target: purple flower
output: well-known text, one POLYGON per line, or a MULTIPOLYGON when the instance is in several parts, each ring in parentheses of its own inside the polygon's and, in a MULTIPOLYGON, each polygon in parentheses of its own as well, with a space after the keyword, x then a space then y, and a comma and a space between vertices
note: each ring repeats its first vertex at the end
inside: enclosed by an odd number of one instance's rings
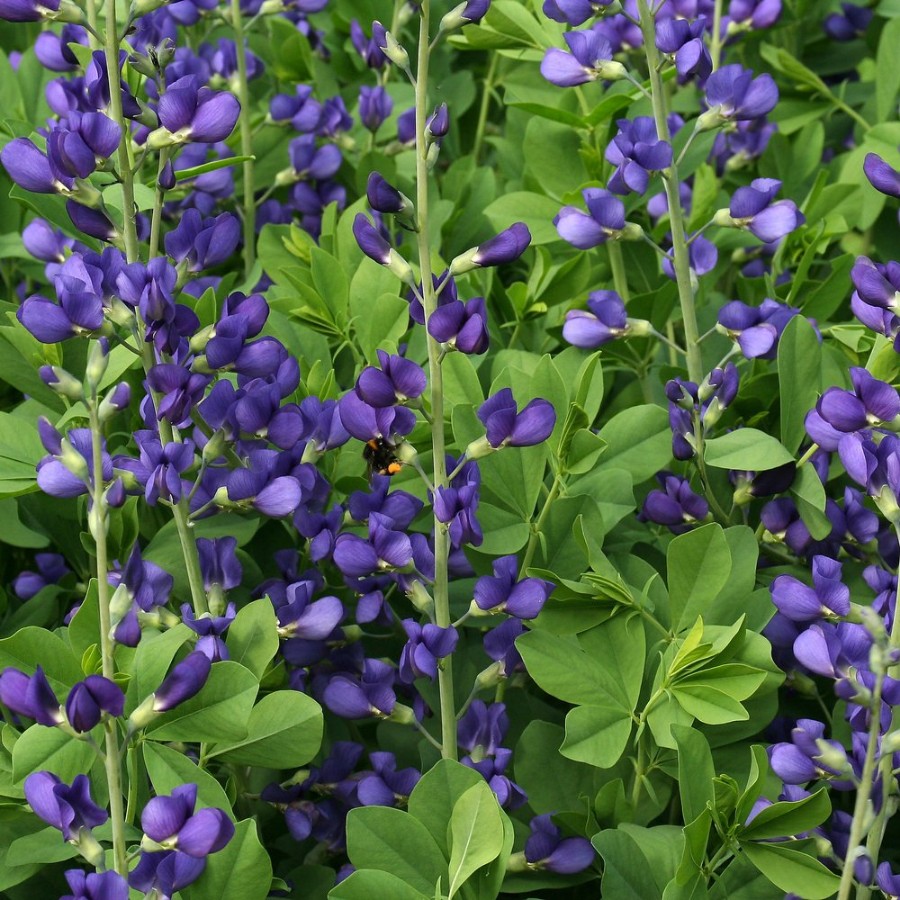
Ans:
POLYGON ((490 7, 491 0, 463 0, 442 18, 440 25, 441 32, 478 22, 486 15, 490 7))
POLYGON ((451 262, 449 270, 451 277, 482 267, 491 267, 512 262, 519 258, 532 241, 530 231, 524 223, 517 222, 487 241, 455 258, 451 262))
POLYGON ((834 40, 844 42, 853 40, 864 35, 874 15, 874 10, 852 3, 842 2, 841 7, 842 13, 833 13, 827 16, 822 24, 827 35, 834 40))
POLYGON ((879 191, 887 195, 900 198, 900 173, 883 160, 878 154, 868 153, 864 162, 864 171, 871 184, 879 191))
POLYGON ((216 585, 225 592, 241 585, 242 567, 236 556, 237 539, 231 536, 213 539, 201 538, 197 539, 197 546, 202 577, 205 590, 210 592, 216 585))
POLYGON ((199 636, 195 646, 195 650, 202 653, 209 658, 211 662, 229 659, 229 652, 224 640, 224 634, 236 617, 236 607, 233 602, 228 604, 224 615, 217 616, 207 613, 196 617, 192 608, 189 604, 181 604, 182 621, 199 636))
POLYGON ((883 424, 891 425, 900 413, 900 394, 889 384, 873 377, 867 370, 859 367, 851 367, 850 372, 854 390, 850 392, 836 387, 829 388, 820 398, 816 406, 819 417, 838 432, 847 433, 883 424))
POLYGON ((372 717, 388 718, 396 705, 396 697, 393 688, 395 670, 388 664, 379 660, 366 659, 361 677, 357 678, 343 674, 336 675, 330 679, 323 693, 323 703, 336 715, 349 719, 358 719, 372 717))
POLYGON ((656 45, 661 52, 673 57, 679 81, 682 85, 695 76, 701 83, 712 72, 712 59, 704 41, 707 24, 706 16, 700 16, 693 21, 683 18, 659 18, 656 23, 656 45))
POLYGON ((738 188, 734 193, 729 210, 731 220, 727 224, 747 229, 762 241, 770 243, 780 240, 805 222, 805 218, 792 200, 773 201, 775 194, 781 189, 781 182, 775 179, 759 178, 753 180, 750 185, 738 188))
POLYGON ((507 446, 532 446, 543 442, 549 437, 556 423, 556 414, 550 402, 540 398, 532 400, 519 413, 511 389, 504 388, 487 399, 478 409, 477 416, 486 429, 486 440, 491 449, 497 450, 507 446))
POLYGON ((463 757, 460 762, 480 773, 495 795, 500 806, 507 809, 517 809, 527 802, 527 794, 504 773, 512 759, 512 750, 506 748, 498 747, 493 756, 475 760, 468 756, 463 757))
POLYGON ((807 719, 798 719, 796 727, 791 730, 791 743, 783 742, 774 744, 770 750, 770 762, 772 769, 787 785, 801 785, 813 780, 840 774, 835 770, 820 761, 822 750, 818 744, 825 743, 842 755, 844 750, 838 742, 824 739, 825 725, 819 721, 807 719))
POLYGON ((754 358, 775 359, 777 342, 792 317, 801 313, 798 309, 781 304, 767 297, 759 307, 751 307, 739 301, 728 302, 720 311, 718 318, 718 329, 737 342, 744 356, 750 359, 754 358))
POLYGON ((335 563, 344 575, 351 578, 359 578, 377 572, 405 569, 412 564, 413 556, 409 535, 399 530, 394 530, 392 521, 382 514, 373 512, 368 517, 368 540, 349 534, 342 534, 336 540, 333 557, 335 563))
POLYGON ((167 711, 194 697, 204 686, 209 676, 212 664, 209 658, 198 650, 189 654, 175 666, 152 696, 152 709, 159 713, 167 711))
POLYGON ((198 788, 196 784, 184 784, 173 789, 171 796, 159 796, 151 798, 145 806, 141 815, 141 824, 146 836, 157 844, 169 849, 176 849, 192 857, 201 858, 218 851, 228 844, 234 834, 234 824, 221 808, 204 808, 194 813, 198 788))
POLYGON ((553 583, 542 579, 530 577, 518 580, 518 561, 514 555, 497 558, 493 563, 493 576, 483 576, 477 580, 474 589, 474 604, 478 609, 492 613, 504 612, 521 619, 534 619, 540 612, 555 587, 553 583))
MULTIPOLYGON (((465 464, 449 486, 439 486, 432 499, 436 518, 443 523, 449 525, 449 534, 452 546, 458 548, 467 543, 479 547, 483 540, 482 529, 476 517, 478 507, 481 476, 476 463, 470 462, 465 464)), ((447 470, 454 471, 457 462, 449 456, 447 470)))
POLYGON ((205 857, 193 857, 184 852, 174 851, 143 852, 137 866, 129 873, 128 882, 131 887, 146 894, 157 891, 162 898, 171 898, 176 892, 197 880, 205 870, 207 861, 205 857))
POLYGON ((166 253, 178 263, 186 262, 187 270, 195 273, 220 264, 230 257, 235 250, 240 240, 240 225, 236 217, 229 213, 223 213, 217 217, 204 219, 196 209, 189 209, 182 216, 176 228, 166 234, 165 240, 166 253))
POLYGON ((187 75, 170 84, 159 100, 157 110, 161 126, 168 134, 160 135, 160 141, 154 141, 153 135, 147 140, 150 147, 190 141, 213 143, 223 140, 229 136, 234 128, 240 113, 240 103, 230 92, 215 92, 204 86, 200 77, 196 75, 187 75))
POLYGON ((364 402, 375 408, 386 408, 420 397, 427 386, 427 379, 423 370, 418 364, 401 356, 391 355, 379 349, 377 353, 381 369, 371 366, 364 368, 357 381, 356 392, 364 402))
POLYGON ((374 771, 361 774, 356 790, 357 797, 363 806, 374 805, 394 806, 405 803, 415 786, 421 778, 421 773, 416 769, 411 767, 396 771, 396 758, 392 752, 376 751, 369 754, 374 771))
POLYGON ((354 18, 350 24, 350 34, 351 42, 358 53, 368 67, 377 70, 384 68, 388 64, 388 59, 381 48, 385 46, 384 37, 384 28, 377 22, 373 23, 372 38, 367 38, 358 20, 354 18))
POLYGON ((72 688, 67 698, 65 706, 67 720, 74 730, 81 733, 89 732, 99 723, 104 712, 114 717, 122 715, 125 699, 123 692, 115 683, 99 675, 90 675, 85 680, 78 683, 72 688))
POLYGON ((515 646, 515 640, 525 632, 525 627, 521 620, 514 618, 510 618, 485 634, 483 641, 485 653, 491 659, 500 664, 500 676, 509 677, 514 671, 524 671, 524 664, 521 656, 515 646))
POLYGON ((466 354, 480 354, 486 351, 489 345, 489 337, 485 298, 475 297, 467 301, 453 300, 440 304, 430 317, 428 323, 428 332, 434 339, 466 354))
POLYGON ((771 27, 780 17, 782 10, 782 0, 731 0, 728 10, 727 23, 730 30, 745 28, 749 30, 759 30, 771 27))
POLYGON ((61 0, 9 0, 1 0, 0 5, 0 19, 12 22, 36 22, 45 19, 53 20, 57 18, 61 0))
POLYGON ((193 442, 189 440, 181 443, 173 442, 163 446, 155 432, 142 430, 136 433, 136 441, 140 453, 139 460, 130 460, 118 456, 116 462, 117 468, 132 472, 143 491, 148 505, 155 506, 160 499, 172 503, 177 503, 183 495, 182 474, 194 464, 195 448, 193 442))
POLYGON ((377 263, 390 269, 400 280, 412 284, 414 278, 412 269, 406 261, 392 248, 388 242, 372 224, 367 216, 363 213, 358 213, 354 220, 352 228, 354 236, 360 248, 364 254, 377 263))
POLYGON ((438 141, 449 133, 450 124, 449 113, 446 103, 442 103, 437 106, 432 114, 426 121, 426 141, 438 141))
POLYGON ((605 189, 588 188, 581 191, 589 212, 585 213, 573 206, 564 206, 553 221, 561 238, 579 249, 589 249, 604 243, 608 240, 619 240, 626 228, 624 203, 605 189))
POLYGON ((550 813, 534 817, 530 823, 531 832, 526 842, 524 852, 526 860, 531 868, 544 869, 560 874, 571 874, 582 871, 592 864, 596 854, 589 840, 580 837, 562 838, 559 828, 553 825, 550 813))
POLYGON ((382 86, 371 87, 364 85, 360 88, 359 103, 359 117, 363 126, 374 134, 383 123, 390 115, 393 109, 393 101, 382 86))
POLYGON ((312 602, 313 583, 307 581, 300 581, 287 586, 284 603, 276 604, 279 636, 283 638, 302 638, 306 640, 323 640, 329 637, 344 617, 344 606, 336 596, 326 596, 312 602))
POLYGON ((14 580, 12 584, 12 590, 19 599, 25 601, 30 599, 46 586, 57 583, 71 571, 66 564, 65 559, 61 554, 53 553, 36 553, 35 560, 38 571, 23 571, 14 580))
POLYGON ((363 401, 357 391, 351 391, 338 401, 338 411, 344 428, 354 437, 365 442, 373 438, 383 439, 394 445, 414 428, 416 415, 408 408, 393 406, 377 408, 363 401))
POLYGON ((639 519, 669 527, 672 532, 678 534, 689 530, 696 523, 707 519, 710 507, 705 499, 693 491, 688 480, 668 472, 659 472, 656 477, 663 489, 652 491, 646 496, 639 519))
POLYGON ((541 63, 540 72, 546 80, 559 87, 571 87, 599 79, 608 80, 618 80, 625 76, 626 71, 623 65, 612 59, 614 52, 612 45, 597 26, 581 31, 567 31, 563 36, 569 49, 569 53, 557 48, 551 48, 547 50, 541 63))
POLYGON ((792 576, 780 575, 772 582, 771 591, 773 603, 784 616, 796 622, 809 622, 825 617, 846 616, 850 610, 850 590, 841 580, 842 565, 833 559, 820 555, 813 557, 813 588, 809 587, 792 576))
POLYGON ((72 894, 62 895, 61 900, 128 900, 128 884, 122 876, 113 870, 96 873, 87 873, 79 869, 73 869, 65 871, 65 876, 72 894))
POLYGON ((565 340, 575 346, 586 349, 595 349, 609 342, 633 333, 639 334, 647 328, 647 324, 628 319, 624 303, 620 296, 614 291, 592 291, 587 298, 588 310, 573 309, 567 312, 562 333, 565 340))
MULTIPOLYGON (((74 429, 67 434, 65 443, 55 448, 57 454, 42 458, 37 467, 37 484, 43 491, 51 496, 66 498, 73 498, 87 493, 94 478, 92 448, 92 435, 90 429, 74 429)), ((113 463, 106 449, 104 439, 102 450, 102 466, 101 479, 104 484, 113 478, 113 463)), ((56 432, 56 436, 62 443, 62 439, 56 432)))
POLYGON ((14 713, 32 718, 39 724, 51 727, 61 724, 64 720, 59 702, 48 682, 41 666, 37 666, 34 674, 30 676, 16 668, 8 667, 0 675, 0 702, 14 713))
POLYGON ((438 661, 454 652, 460 635, 454 627, 443 628, 430 623, 423 626, 411 619, 406 619, 401 622, 408 639, 402 650, 399 663, 399 676, 402 683, 411 684, 418 678, 428 678, 432 680, 437 676, 438 661))
POLYGON ((504 703, 492 703, 489 707, 484 701, 475 699, 459 722, 458 733, 458 744, 470 754, 485 756, 491 756, 495 754, 503 741, 509 726, 509 720, 504 703))
POLYGON ((555 21, 577 27, 611 4, 612 0, 544 0, 542 11, 549 18, 555 21))
POLYGON ((74 178, 61 171, 55 170, 46 154, 39 150, 31 140, 26 138, 15 138, 0 150, 0 160, 12 180, 24 190, 34 193, 55 193, 70 194, 74 184, 74 178))
POLYGON ((37 816, 62 832, 65 841, 77 841, 82 830, 89 830, 108 821, 108 812, 93 803, 90 794, 90 781, 84 773, 77 775, 70 786, 62 782, 60 778, 47 770, 30 774, 24 781, 24 791, 26 799, 37 816))
POLYGON ((706 100, 709 110, 701 115, 698 126, 702 129, 712 128, 726 121, 741 121, 761 118, 773 110, 778 100, 778 88, 770 75, 764 74, 754 78, 752 71, 737 64, 724 65, 709 76, 705 86, 706 100))
POLYGON ((410 208, 410 201, 378 173, 373 171, 369 175, 366 194, 369 205, 372 209, 383 214, 401 214, 410 208))
POLYGON ((673 158, 671 144, 659 139, 655 123, 651 117, 639 116, 633 120, 623 119, 618 121, 619 132, 607 146, 605 154, 607 161, 617 167, 608 184, 608 189, 615 194, 624 195, 632 191, 642 195, 648 187, 650 172, 663 170, 671 165, 673 158))

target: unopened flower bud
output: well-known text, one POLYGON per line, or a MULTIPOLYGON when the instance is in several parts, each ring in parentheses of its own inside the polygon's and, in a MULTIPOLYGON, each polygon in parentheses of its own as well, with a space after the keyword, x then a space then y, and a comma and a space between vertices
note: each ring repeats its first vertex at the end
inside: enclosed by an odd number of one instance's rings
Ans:
POLYGON ((395 704, 391 713, 385 720, 404 725, 411 725, 416 719, 413 709, 403 704, 395 704))
POLYGON ((83 401, 85 397, 83 384, 71 374, 60 367, 47 365, 40 368, 39 374, 43 382, 58 394, 74 401, 83 401))

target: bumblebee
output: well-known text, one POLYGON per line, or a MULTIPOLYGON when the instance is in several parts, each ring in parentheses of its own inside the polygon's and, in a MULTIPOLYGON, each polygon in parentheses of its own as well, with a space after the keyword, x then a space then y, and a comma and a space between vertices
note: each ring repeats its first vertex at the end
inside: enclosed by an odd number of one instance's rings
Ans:
POLYGON ((373 474, 392 476, 398 473, 402 469, 402 464, 395 454, 395 448, 383 438, 379 437, 368 440, 363 450, 363 456, 367 464, 370 478, 373 474))

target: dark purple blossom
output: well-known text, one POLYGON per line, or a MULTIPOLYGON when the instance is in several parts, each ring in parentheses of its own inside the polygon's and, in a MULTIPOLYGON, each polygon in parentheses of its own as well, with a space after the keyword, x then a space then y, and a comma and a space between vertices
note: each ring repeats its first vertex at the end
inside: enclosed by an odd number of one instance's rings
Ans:
POLYGON ((659 139, 654 119, 647 116, 639 116, 633 120, 623 119, 618 121, 619 132, 607 146, 605 153, 606 159, 617 168, 608 184, 608 189, 615 194, 625 195, 632 191, 643 195, 649 184, 650 173, 665 169, 673 163, 672 146, 666 141, 659 139))
POLYGON ((833 13, 827 16, 822 24, 827 35, 833 40, 844 42, 850 41, 862 36, 866 33, 874 14, 874 10, 853 3, 841 2, 841 13, 833 13))
POLYGON ((693 491, 688 480, 668 472, 660 472, 656 476, 663 490, 653 490, 646 496, 640 516, 642 520, 666 526, 676 534, 689 530, 693 525, 706 519, 709 512, 709 506, 705 498, 693 491))
POLYGON ((608 80, 618 80, 625 76, 626 70, 622 64, 613 60, 614 49, 607 38, 597 26, 580 31, 568 31, 563 35, 570 52, 555 48, 548 49, 541 63, 540 72, 546 80, 559 87, 572 87, 599 79, 608 80))
POLYGON ((812 561, 813 579, 813 587, 809 587, 790 575, 781 575, 776 578, 771 587, 772 601, 783 615, 797 622, 809 622, 825 617, 846 616, 850 610, 850 590, 841 580, 842 564, 825 556, 814 556, 812 561))
POLYGON ((34 719, 37 723, 50 727, 60 725, 64 720, 60 704, 41 667, 38 665, 33 675, 29 675, 15 668, 8 667, 0 673, 0 703, 14 713, 34 719))
POLYGON ((167 144, 191 141, 213 143, 223 140, 232 133, 240 112, 240 103, 230 92, 215 92, 204 86, 200 77, 196 75, 187 75, 170 84, 158 103, 157 111, 162 128, 168 133, 161 136, 160 142, 154 142, 153 134, 149 139, 150 146, 163 146, 167 144))
POLYGON ((587 300, 588 310, 574 309, 567 312, 562 333, 564 339, 575 346, 587 349, 595 349, 611 341, 634 334, 641 335, 649 329, 649 323, 628 318, 623 300, 615 291, 602 290, 590 292, 587 300))
MULTIPOLYGON (((196 881, 202 874, 206 867, 206 857, 193 857, 181 851, 163 851, 161 852, 143 852, 137 866, 129 873, 128 880, 131 887, 146 894, 156 891, 164 898, 171 898, 178 891, 196 881)), ((181 5, 188 0, 183 0, 173 5, 181 5)))
POLYGON ((94 873, 87 873, 79 869, 72 869, 65 872, 66 880, 72 893, 64 895, 59 900, 128 900, 128 883, 120 874, 112 870, 94 873))
POLYGON ((125 699, 123 692, 115 683, 99 675, 90 675, 72 688, 67 698, 65 706, 67 720, 74 730, 81 733, 89 732, 99 723, 104 712, 114 717, 122 715, 125 699))
POLYGON ((70 787, 49 771, 39 771, 28 776, 24 783, 25 798, 37 816, 61 832, 65 841, 78 841, 82 830, 88 831, 108 821, 108 813, 93 802, 90 795, 90 782, 85 774, 76 775, 70 787))
POLYGON ((382 86, 368 86, 364 85, 360 88, 359 103, 359 114, 360 120, 364 127, 375 134, 378 129, 390 115, 393 109, 393 101, 382 86))
POLYGON ((728 302, 720 311, 718 318, 718 328, 737 342, 744 356, 750 359, 754 358, 775 359, 778 340, 792 317, 801 313, 797 308, 786 306, 767 297, 759 307, 752 307, 739 301, 728 302))
POLYGON ((229 652, 224 640, 224 634, 236 617, 237 612, 234 602, 228 604, 224 615, 204 614, 197 617, 189 604, 181 604, 182 621, 199 636, 195 646, 195 650, 204 654, 213 662, 230 659, 229 652))
POLYGON ((152 696, 152 709, 159 713, 167 711, 190 699, 200 691, 208 679, 212 664, 209 658, 199 651, 193 651, 175 666, 152 696))
POLYGON ((457 257, 451 262, 449 271, 451 276, 462 274, 476 268, 491 267, 513 262, 520 257, 531 242, 531 233, 524 223, 517 222, 485 242, 457 257))
POLYGON ((372 512, 368 518, 368 540, 349 533, 340 535, 336 540, 333 557, 335 563, 344 575, 350 578, 359 578, 373 573, 407 568, 413 562, 413 554, 409 536, 402 531, 393 529, 393 522, 381 513, 372 512))
POLYGON ((779 240, 805 222, 805 218, 792 200, 773 201, 782 184, 778 179, 756 178, 747 186, 739 187, 733 195, 729 210, 730 220, 721 219, 720 223, 747 229, 762 241, 771 243, 779 240))
POLYGON ((401 681, 410 685, 418 678, 428 678, 432 680, 437 676, 439 660, 453 653, 458 642, 459 635, 456 629, 452 627, 442 628, 434 624, 428 623, 423 626, 411 619, 404 619, 401 624, 407 636, 407 641, 402 650, 399 663, 399 676, 401 681))
POLYGON ((549 437, 556 423, 556 414, 550 402, 540 398, 530 401, 521 411, 517 411, 517 405, 510 388, 504 388, 487 399, 478 409, 477 416, 486 429, 485 439, 490 448, 497 450, 507 446, 532 446, 543 442, 549 437))
POLYGON ((561 238, 579 249, 589 249, 604 243, 608 240, 617 240, 622 237, 626 227, 624 204, 607 190, 596 188, 585 188, 582 193, 588 210, 587 214, 574 206, 564 206, 553 221, 561 238))
POLYGON ((555 587, 554 583, 538 578, 528 577, 518 580, 518 561, 514 555, 497 558, 493 563, 493 575, 480 577, 474 587, 474 605, 480 610, 492 613, 504 612, 521 619, 534 619, 540 612, 555 587))
POLYGON ((141 824, 146 836, 165 849, 176 849, 192 857, 201 858, 222 849, 231 839, 234 834, 234 823, 221 808, 204 808, 194 813, 198 789, 196 784, 184 784, 173 789, 171 796, 156 796, 148 801, 141 814, 141 824))
POLYGON ((580 837, 562 838, 559 828, 553 825, 550 813, 534 817, 530 823, 531 832, 525 844, 524 854, 529 867, 537 869, 544 869, 560 874, 571 874, 582 871, 592 864, 595 857, 595 852, 589 840, 580 837))
POLYGON ((405 804, 414 787, 421 778, 421 774, 417 769, 410 767, 396 771, 396 759, 393 753, 382 751, 374 751, 369 756, 374 771, 361 774, 356 789, 356 795, 360 803, 365 806, 374 805, 393 806, 405 804))
POLYGON ((489 338, 485 298, 475 297, 467 301, 451 300, 440 304, 428 319, 428 332, 434 339, 466 354, 480 354, 486 351, 489 345, 489 338))
POLYGON ((37 553, 34 558, 38 571, 22 571, 14 580, 12 584, 12 590, 19 599, 25 601, 30 599, 46 586, 57 583, 71 571, 67 565, 63 556, 56 553, 37 553))
POLYGON ((380 368, 369 366, 364 369, 357 380, 356 392, 364 402, 375 408, 391 407, 421 396, 427 385, 427 379, 423 370, 418 364, 401 356, 391 355, 382 350, 377 351, 380 368))
POLYGON ((656 24, 656 44, 659 50, 673 58, 678 76, 678 81, 683 84, 695 76, 701 83, 712 72, 712 60, 704 40, 707 23, 705 16, 700 16, 695 19, 660 17, 656 24))
POLYGON ((388 664, 379 660, 367 659, 361 675, 357 678, 343 674, 336 675, 330 679, 323 693, 323 703, 333 712, 342 718, 356 719, 373 717, 386 718, 390 716, 396 704, 396 696, 393 689, 395 670, 388 664))
POLYGON ((197 210, 190 209, 185 212, 176 228, 166 234, 165 239, 166 253, 178 263, 185 263, 187 270, 191 272, 199 272, 216 266, 225 261, 235 251, 240 239, 240 224, 235 216, 229 213, 223 213, 217 217, 204 219, 197 210))
POLYGON ((730 64, 721 67, 709 76, 705 86, 706 100, 709 110, 701 115, 699 121, 701 129, 712 128, 723 122, 734 122, 761 118, 773 110, 778 100, 778 89, 772 77, 766 73, 754 78, 752 71, 737 64, 730 64))

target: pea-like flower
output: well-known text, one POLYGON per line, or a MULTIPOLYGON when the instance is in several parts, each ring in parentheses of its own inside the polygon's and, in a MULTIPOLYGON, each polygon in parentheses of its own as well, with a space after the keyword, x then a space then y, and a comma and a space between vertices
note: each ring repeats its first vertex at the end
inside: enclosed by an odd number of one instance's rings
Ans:
POLYGON ((194 812, 198 789, 197 784, 184 784, 174 788, 170 796, 159 796, 149 799, 141 815, 141 825, 145 833, 144 844, 149 837, 151 844, 147 849, 176 849, 192 857, 201 858, 224 848, 234 835, 234 824, 223 809, 207 808, 194 812))
POLYGON ((369 365, 361 372, 356 385, 356 392, 364 402, 375 408, 391 407, 421 397, 427 385, 427 379, 423 370, 418 364, 404 357, 389 354, 380 349, 376 351, 381 368, 369 365))
POLYGON ((470 460, 507 446, 531 446, 541 443, 549 437, 556 423, 556 413, 551 403, 543 398, 534 399, 519 412, 511 389, 504 388, 486 400, 478 409, 477 416, 486 429, 486 435, 466 449, 470 460))
POLYGON ((687 531, 696 523, 707 519, 709 508, 707 501, 692 489, 687 479, 668 472, 659 472, 656 477, 663 490, 653 490, 647 495, 639 519, 666 526, 674 533, 678 534, 687 531))
POLYGON ((875 189, 887 195, 900 198, 900 173, 876 153, 867 153, 864 163, 864 171, 869 181, 875 189))
POLYGON ((781 613, 793 621, 802 622, 809 622, 826 617, 846 616, 850 610, 850 590, 841 580, 842 564, 826 556, 818 555, 812 560, 813 588, 807 585, 790 575, 780 575, 774 581, 771 587, 772 601, 781 613))
POLYGON ((234 128, 240 113, 240 105, 236 97, 228 92, 215 92, 204 86, 199 75, 187 75, 172 83, 159 99, 157 113, 162 127, 148 137, 148 146, 157 148, 190 141, 208 143, 215 143, 228 137, 234 128))
POLYGON ((766 73, 754 78, 752 70, 745 69, 739 64, 730 64, 721 67, 709 76, 705 86, 706 100, 709 110, 698 118, 698 127, 702 130, 708 130, 726 122, 730 123, 761 118, 773 110, 777 103, 779 94, 774 80, 766 73))
POLYGON ((531 243, 531 233, 523 222, 517 222, 485 242, 453 259, 448 270, 452 277, 479 268, 492 267, 513 262, 518 259, 531 243))
POLYGON ((576 207, 569 205, 563 207, 553 221, 561 238, 579 249, 589 249, 611 240, 629 239, 640 233, 639 227, 626 223, 624 204, 609 191, 597 188, 588 188, 581 191, 589 212, 586 213, 576 207))
POLYGON ((7 667, 0 675, 0 703, 13 712, 33 719, 40 724, 51 727, 62 724, 64 720, 60 704, 41 666, 37 666, 33 675, 29 675, 13 667, 7 667))
POLYGON ((555 587, 553 583, 542 579, 529 577, 518 580, 518 560, 514 554, 496 559, 493 564, 493 575, 480 577, 475 583, 473 604, 476 610, 493 614, 503 612, 521 619, 534 619, 540 612, 555 587))
POLYGON ((95 804, 90 795, 90 782, 86 775, 80 774, 75 777, 71 785, 67 785, 56 775, 48 771, 38 771, 25 778, 24 787, 25 797, 35 814, 44 821, 61 831, 65 841, 78 842, 83 833, 108 821, 108 812, 95 804))
POLYGON ((571 87, 600 79, 607 80, 618 80, 626 76, 626 68, 620 63, 613 60, 613 47, 599 29, 595 27, 581 31, 568 31, 563 36, 569 49, 569 53, 556 47, 547 50, 540 66, 541 73, 546 80, 559 87, 571 87))
POLYGON ((115 683, 100 675, 91 675, 73 686, 67 698, 65 706, 67 720, 74 730, 81 733, 89 732, 99 723, 104 713, 115 717, 122 715, 125 699, 122 690, 115 683))
POLYGON ((644 320, 628 319, 623 301, 616 291, 593 291, 587 298, 588 310, 573 309, 567 312, 562 334, 564 339, 574 346, 586 349, 595 349, 617 339, 630 336, 643 336, 649 333, 650 323, 644 320))
POLYGON ((62 896, 59 900, 128 900, 129 893, 127 881, 118 873, 112 870, 103 872, 87 873, 79 869, 72 869, 65 872, 65 877, 72 893, 62 896))
POLYGON ((633 120, 623 119, 618 121, 619 131, 607 147, 605 154, 607 161, 617 167, 608 184, 609 191, 624 196, 632 191, 643 195, 649 184, 650 173, 668 168, 673 162, 672 146, 666 141, 659 139, 655 122, 651 117, 639 116, 633 120))
POLYGON ((434 624, 428 623, 423 626, 411 619, 406 619, 401 622, 408 639, 401 653, 399 665, 400 681, 410 685, 418 678, 428 678, 432 680, 437 676, 439 660, 453 653, 458 642, 459 635, 456 629, 452 627, 442 628, 434 624))
POLYGON ((590 866, 595 857, 595 852, 591 844, 587 839, 579 837, 563 838, 560 829, 554 825, 550 813, 534 817, 530 823, 531 832, 526 842, 524 851, 525 859, 529 868, 546 870, 560 874, 571 874, 579 872, 590 866))

